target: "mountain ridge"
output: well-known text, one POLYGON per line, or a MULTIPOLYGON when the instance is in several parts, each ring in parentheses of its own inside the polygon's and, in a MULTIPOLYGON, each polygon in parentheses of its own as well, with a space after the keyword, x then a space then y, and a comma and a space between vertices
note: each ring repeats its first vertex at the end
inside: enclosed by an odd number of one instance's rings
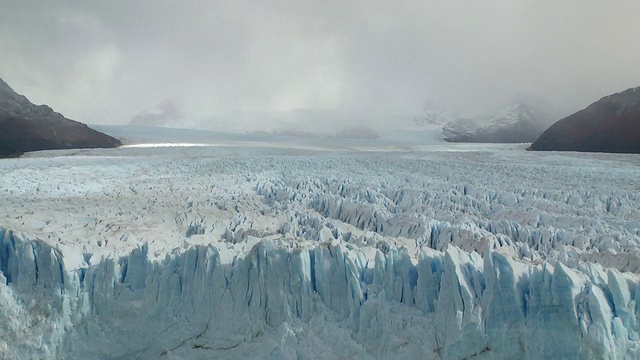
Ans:
POLYGON ((506 143, 514 143, 533 142, 556 118, 551 111, 544 110, 540 107, 532 105, 526 102, 518 101, 490 113, 473 116, 459 116, 454 113, 445 112, 441 114, 425 108, 426 117, 424 123, 442 126, 442 134, 445 141, 452 142, 506 143))
POLYGON ((556 122, 533 142, 529 150, 540 151, 569 151, 592 152, 627 153, 640 153, 640 86, 606 96, 579 111, 556 122))
POLYGON ((36 105, 31 102, 23 95, 16 93, 5 81, 0 78, 0 126, 3 130, 0 134, 0 157, 14 157, 30 151, 79 148, 108 148, 120 146, 121 142, 116 139, 90 128, 85 124, 66 118, 47 105, 36 105))

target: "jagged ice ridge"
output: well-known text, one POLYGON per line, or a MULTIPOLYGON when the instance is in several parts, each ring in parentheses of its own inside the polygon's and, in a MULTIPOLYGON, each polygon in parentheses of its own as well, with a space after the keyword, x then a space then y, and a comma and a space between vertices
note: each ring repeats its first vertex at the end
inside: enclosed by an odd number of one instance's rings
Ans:
POLYGON ((638 160, 628 155, 531 154, 512 147, 498 146, 463 152, 433 151, 386 153, 315 153, 311 154, 232 156, 217 148, 184 149, 170 156, 147 149, 84 151, 84 156, 15 159, 0 163, 0 352, 11 358, 209 358, 213 357, 320 358, 402 358, 413 357, 458 359, 537 358, 637 358, 640 354, 640 251, 640 197, 637 192, 638 160))

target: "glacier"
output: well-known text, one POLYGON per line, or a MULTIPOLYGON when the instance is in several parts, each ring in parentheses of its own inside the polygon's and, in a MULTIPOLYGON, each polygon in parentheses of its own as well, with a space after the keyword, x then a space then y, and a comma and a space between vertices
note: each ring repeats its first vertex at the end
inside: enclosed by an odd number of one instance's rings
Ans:
POLYGON ((373 151, 368 147, 332 151, 274 147, 248 148, 245 143, 241 150, 228 146, 169 149, 134 148, 33 153, 24 158, 0 161, 0 353, 9 358, 184 359, 235 358, 311 359, 322 358, 532 359, 549 358, 638 359, 640 355, 640 196, 638 191, 639 159, 633 155, 525 153, 520 145, 447 146, 373 151))

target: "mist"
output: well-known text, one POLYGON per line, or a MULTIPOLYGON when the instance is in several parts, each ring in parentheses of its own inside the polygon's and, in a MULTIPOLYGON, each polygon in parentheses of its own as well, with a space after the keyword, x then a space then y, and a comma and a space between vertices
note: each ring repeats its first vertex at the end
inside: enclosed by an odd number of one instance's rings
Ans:
MULTIPOLYGON (((482 112, 522 97, 540 99, 568 114, 606 95, 640 84, 640 51, 639 2, 635 0, 590 1, 508 0, 346 1, 303 2, 290 0, 249 2, 171 1, 48 2, 0 0, 0 77, 35 103, 45 103, 72 119, 95 124, 127 124, 135 115, 168 99, 178 107, 183 123, 228 127, 261 128, 268 122, 284 121, 277 114, 316 114, 310 117, 320 128, 334 113, 333 123, 374 122, 379 125, 392 124, 400 117, 420 116, 424 102, 435 102, 467 112, 482 112)), ((287 115, 285 121, 296 122, 295 116, 287 115)))

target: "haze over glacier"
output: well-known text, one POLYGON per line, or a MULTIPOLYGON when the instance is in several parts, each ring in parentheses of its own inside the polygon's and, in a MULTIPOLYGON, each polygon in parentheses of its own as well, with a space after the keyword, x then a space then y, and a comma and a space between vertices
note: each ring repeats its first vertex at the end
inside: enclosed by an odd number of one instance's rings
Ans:
POLYGON ((640 200, 639 191, 640 159, 633 155, 524 152, 525 145, 378 144, 365 140, 318 139, 312 144, 288 142, 283 138, 242 135, 232 141, 176 147, 126 147, 118 149, 39 152, 0 163, 0 352, 11 358, 392 358, 502 359, 509 358, 638 358, 640 351, 640 200))
POLYGON ((426 0, 226 1, 0 1, 0 157, 21 157, 0 160, 0 359, 485 359, 640 359, 640 160, 639 155, 574 153, 569 151, 640 152, 640 45, 640 0, 582 1, 426 0), (117 146, 110 150, 28 151, 117 146), (513 145, 478 145, 473 142, 509 142, 513 145))

